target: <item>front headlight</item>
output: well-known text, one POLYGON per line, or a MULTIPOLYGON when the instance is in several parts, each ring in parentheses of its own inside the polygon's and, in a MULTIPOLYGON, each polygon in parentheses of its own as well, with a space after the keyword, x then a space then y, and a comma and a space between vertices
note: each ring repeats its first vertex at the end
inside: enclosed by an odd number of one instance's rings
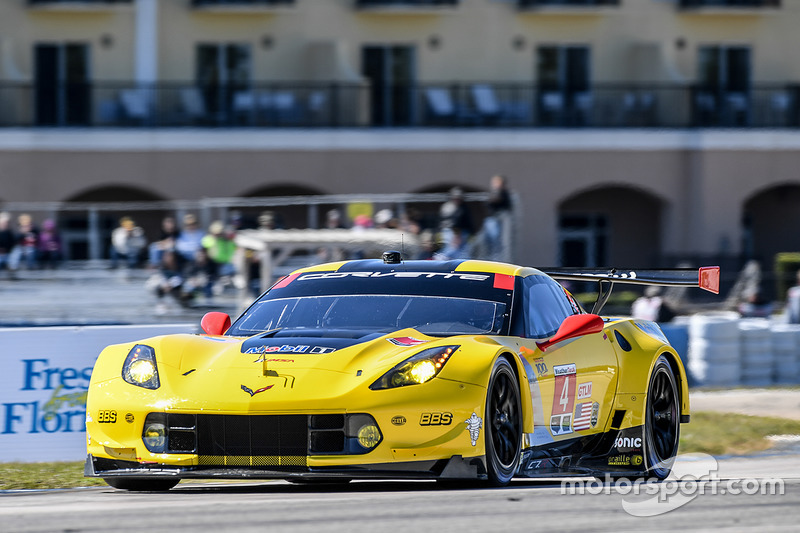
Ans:
POLYGON ((451 356, 460 346, 452 345, 429 348, 420 352, 397 365, 372 384, 369 389, 375 390, 386 389, 424 383, 430 380, 438 374, 451 356))
POLYGON ((154 348, 144 345, 136 345, 130 351, 125 360, 122 370, 122 376, 125 381, 134 385, 153 390, 159 388, 160 384, 154 348))

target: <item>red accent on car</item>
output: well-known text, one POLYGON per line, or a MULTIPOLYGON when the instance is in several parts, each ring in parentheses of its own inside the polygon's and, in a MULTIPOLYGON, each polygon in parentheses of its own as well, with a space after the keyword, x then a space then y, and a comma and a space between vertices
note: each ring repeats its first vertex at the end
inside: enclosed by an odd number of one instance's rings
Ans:
POLYGON ((543 352, 552 346, 560 342, 570 339, 590 334, 603 332, 604 326, 604 321, 600 316, 592 314, 579 314, 569 316, 563 321, 556 334, 547 341, 537 342, 537 346, 543 352))
POLYGON ((708 267, 701 267, 699 270, 699 279, 698 283, 699 287, 715 294, 719 294, 720 280, 720 266, 710 266, 708 267))
POLYGON ((209 335, 222 335, 231 327, 231 319, 229 315, 222 312, 213 311, 205 314, 201 320, 201 328, 209 335))
POLYGON ((283 288, 287 286, 292 282, 301 274, 297 273, 286 276, 277 282, 271 289, 278 289, 283 288))
POLYGON ((495 274, 494 279, 494 288, 506 290, 513 290, 515 282, 515 276, 511 275, 495 274))

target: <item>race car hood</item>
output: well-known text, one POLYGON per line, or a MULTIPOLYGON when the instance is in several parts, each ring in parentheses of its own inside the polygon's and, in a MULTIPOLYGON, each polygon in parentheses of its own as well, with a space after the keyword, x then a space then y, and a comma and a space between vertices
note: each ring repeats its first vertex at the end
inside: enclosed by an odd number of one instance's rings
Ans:
POLYGON ((317 337, 291 337, 275 338, 256 336, 248 339, 191 335, 173 335, 142 341, 155 349, 161 381, 160 403, 164 408, 254 412, 263 409, 303 410, 309 405, 319 406, 321 401, 332 410, 347 409, 349 396, 356 391, 369 392, 369 386, 395 365, 429 346, 451 344, 447 339, 428 337, 412 328, 387 335, 371 334, 356 338, 342 338, 343 332, 317 337))

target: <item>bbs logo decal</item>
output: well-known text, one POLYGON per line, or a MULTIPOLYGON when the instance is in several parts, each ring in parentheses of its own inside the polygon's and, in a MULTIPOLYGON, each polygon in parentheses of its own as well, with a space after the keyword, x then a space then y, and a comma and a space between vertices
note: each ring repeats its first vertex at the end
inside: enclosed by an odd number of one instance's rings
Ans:
POLYGON ((419 424, 422 426, 429 426, 450 425, 452 422, 452 413, 446 412, 441 413, 422 413, 419 424))
POLYGON ((98 413, 98 423, 116 423, 117 419, 117 412, 114 410, 100 410, 98 413))

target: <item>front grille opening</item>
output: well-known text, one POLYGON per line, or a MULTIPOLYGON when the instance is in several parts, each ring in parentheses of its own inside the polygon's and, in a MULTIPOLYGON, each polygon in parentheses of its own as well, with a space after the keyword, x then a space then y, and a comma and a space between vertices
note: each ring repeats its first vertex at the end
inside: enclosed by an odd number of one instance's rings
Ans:
POLYGON ((311 430, 343 429, 345 418, 343 414, 328 414, 324 415, 311 415, 311 430))
POLYGON ((311 434, 311 444, 310 453, 314 454, 335 453, 342 453, 345 449, 345 436, 343 431, 313 431, 311 434))
POLYGON ((191 453, 195 451, 195 434, 194 430, 182 430, 170 429, 168 436, 168 452, 177 453, 191 453))
POLYGON ((194 429, 196 424, 196 418, 194 414, 168 413, 168 424, 169 428, 194 429))

